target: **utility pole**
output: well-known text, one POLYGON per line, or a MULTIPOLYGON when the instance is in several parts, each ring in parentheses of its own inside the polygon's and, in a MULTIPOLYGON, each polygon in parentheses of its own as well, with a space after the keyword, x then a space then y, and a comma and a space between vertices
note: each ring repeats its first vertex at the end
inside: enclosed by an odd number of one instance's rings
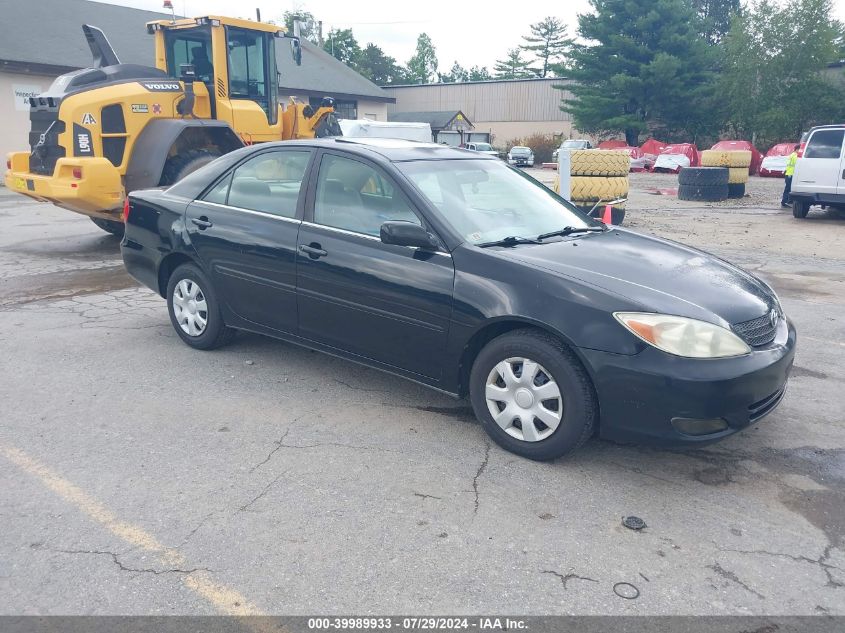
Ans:
POLYGON ((321 49, 324 43, 323 36, 323 23, 321 19, 317 23, 318 28, 317 33, 318 44, 321 49))

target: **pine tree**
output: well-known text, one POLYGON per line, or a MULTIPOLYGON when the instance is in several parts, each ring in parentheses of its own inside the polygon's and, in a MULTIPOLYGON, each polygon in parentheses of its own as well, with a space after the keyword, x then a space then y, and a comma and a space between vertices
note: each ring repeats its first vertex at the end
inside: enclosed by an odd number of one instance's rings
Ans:
POLYGON ((506 58, 495 62, 494 69, 495 77, 501 79, 512 79, 529 78, 535 76, 528 68, 529 62, 521 57, 522 52, 520 48, 514 48, 508 50, 506 58))
POLYGON ((446 83, 450 83, 463 82, 469 80, 469 72, 456 61, 455 62, 448 73, 438 73, 439 81, 446 83))
POLYGON ((541 21, 530 26, 531 34, 522 38, 527 43, 520 46, 521 49, 535 56, 539 66, 530 69, 540 77, 545 77, 557 68, 561 68, 564 59, 573 43, 567 34, 567 27, 562 21, 554 17, 546 17, 541 21))
POLYGON ((713 51, 699 35, 699 20, 689 0, 589 0, 594 12, 579 16, 578 33, 585 43, 572 46, 572 68, 567 74, 574 83, 559 88, 572 91, 573 96, 561 108, 572 114, 576 128, 587 133, 623 131, 629 145, 637 145, 640 134, 647 132, 664 134, 668 140, 675 136, 689 141, 702 134, 712 132, 716 122, 716 112, 713 106, 713 51))

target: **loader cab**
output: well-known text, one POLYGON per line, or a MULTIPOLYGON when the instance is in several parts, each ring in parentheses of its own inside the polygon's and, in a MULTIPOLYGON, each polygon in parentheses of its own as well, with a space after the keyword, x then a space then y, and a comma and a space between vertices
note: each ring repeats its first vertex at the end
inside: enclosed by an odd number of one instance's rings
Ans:
POLYGON ((147 29, 156 36, 156 66, 179 80, 183 65, 192 65, 196 76, 195 84, 196 101, 195 116, 226 121, 248 143, 277 140, 281 138, 281 122, 278 92, 278 75, 276 63, 276 38, 285 34, 275 25, 230 18, 211 16, 202 18, 151 22, 147 29))

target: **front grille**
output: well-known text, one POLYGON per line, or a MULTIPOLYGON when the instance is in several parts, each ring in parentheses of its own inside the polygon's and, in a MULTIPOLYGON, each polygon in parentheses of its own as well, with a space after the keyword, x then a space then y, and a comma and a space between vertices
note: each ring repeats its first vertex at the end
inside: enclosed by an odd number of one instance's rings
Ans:
POLYGON ((763 399, 750 405, 748 408, 750 421, 753 422, 761 418, 773 410, 780 402, 785 393, 785 384, 782 388, 763 399))
POLYGON ((760 317, 732 325, 733 330, 750 346, 755 347, 764 345, 773 341, 776 335, 777 327, 780 317, 776 318, 773 323, 769 313, 760 317))

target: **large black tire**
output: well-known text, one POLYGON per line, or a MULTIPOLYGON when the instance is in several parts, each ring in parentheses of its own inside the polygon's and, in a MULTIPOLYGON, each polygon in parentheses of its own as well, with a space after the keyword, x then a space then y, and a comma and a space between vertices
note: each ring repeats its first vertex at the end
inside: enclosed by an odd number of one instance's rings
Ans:
POLYGON ((195 149, 168 159, 162 172, 160 183, 162 185, 170 185, 174 184, 186 176, 204 166, 220 156, 221 154, 217 152, 203 149, 195 149))
POLYGON ((709 186, 720 185, 727 185, 729 181, 729 172, 728 168, 720 167, 687 167, 681 169, 678 176, 679 185, 709 186))
MULTIPOLYGON (((193 264, 183 264, 175 269, 168 280, 166 297, 169 317, 176 332, 184 342, 195 349, 208 350, 222 346, 231 341, 236 332, 224 323, 216 293, 212 285, 201 269, 193 264), (194 307, 197 315, 206 319, 204 329, 197 333, 186 332, 183 328, 180 317, 174 307, 176 290, 184 281, 189 292, 179 292, 184 297, 194 293, 194 307), (201 306, 201 300, 205 301, 205 310, 200 309, 197 303, 201 306)), ((189 305, 186 315, 183 311, 186 323, 188 319, 193 320, 189 305)))
POLYGON ((98 227, 104 231, 119 238, 122 238, 124 234, 124 224, 118 221, 101 219, 102 218, 90 217, 91 221, 98 227))
POLYGON ((805 219, 808 214, 810 206, 809 202, 804 201, 796 199, 792 199, 792 209, 794 217, 800 219, 805 219))
MULTIPOLYGON (((543 461, 558 458, 578 448, 590 438, 598 424, 599 410, 597 400, 591 380, 578 359, 560 340, 542 331, 531 329, 519 329, 502 335, 489 342, 476 357, 470 376, 470 398, 473 409, 484 429, 495 442, 507 450, 530 459, 543 461), (540 405, 548 411, 550 406, 561 407, 560 420, 556 428, 546 425, 537 417, 531 417, 532 432, 538 439, 530 441, 511 434, 523 435, 522 422, 518 421, 520 411, 524 416, 533 416, 529 409, 513 404, 514 418, 502 420, 511 432, 507 431, 494 420, 491 407, 504 412, 503 403, 492 402, 489 407, 486 394, 488 379, 496 369, 502 362, 516 358, 528 359, 540 365, 531 381, 522 382, 524 365, 509 363, 513 376, 510 380, 512 385, 525 385, 513 389, 515 402, 521 391, 530 391, 535 402, 540 402, 540 396, 547 394, 532 391, 551 381, 556 383, 561 399, 543 399, 540 405)), ((497 378, 504 385, 509 384, 502 378, 497 378)))
POLYGON ((728 199, 728 184, 721 185, 679 185, 678 192, 678 199, 692 201, 722 201, 728 199))
POLYGON ((728 184, 728 198, 744 198, 746 191, 746 183, 741 183, 737 184, 728 184))

